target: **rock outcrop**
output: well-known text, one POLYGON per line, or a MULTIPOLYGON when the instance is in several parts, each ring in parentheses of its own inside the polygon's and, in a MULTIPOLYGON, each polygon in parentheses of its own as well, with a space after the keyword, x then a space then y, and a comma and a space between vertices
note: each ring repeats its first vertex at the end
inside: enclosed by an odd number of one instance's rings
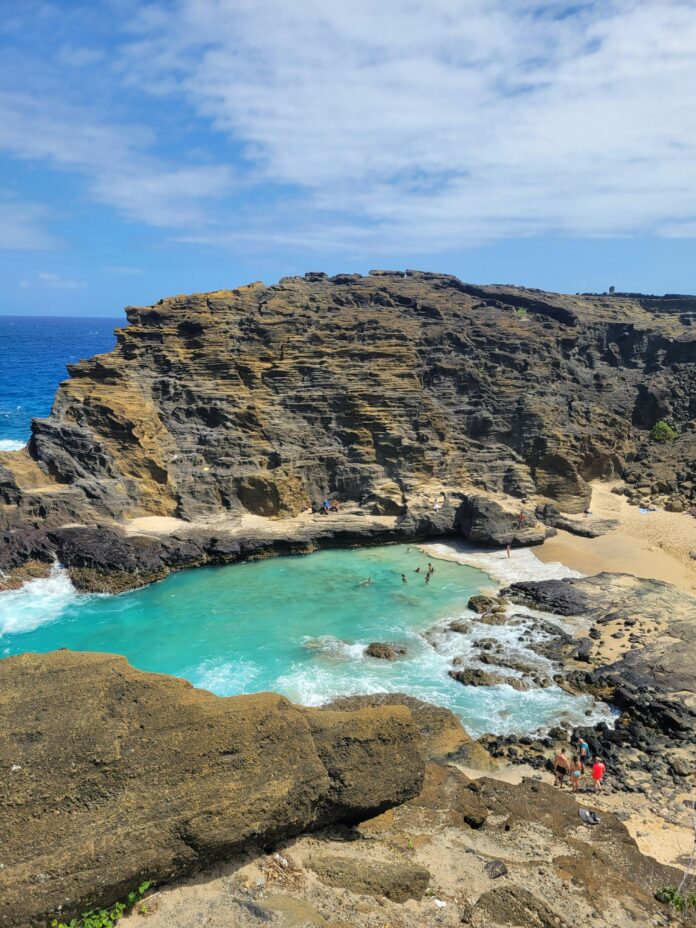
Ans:
POLYGON ((399 705, 359 708, 354 711, 302 709, 274 693, 221 699, 172 677, 139 672, 118 656, 60 651, 44 655, 26 654, 0 661, 0 848, 0 926, 38 928, 56 913, 78 914, 93 904, 123 899, 143 878, 160 883, 252 846, 266 846, 312 828, 336 823, 354 824, 415 796, 421 788, 424 765, 419 748, 420 736, 409 709, 399 705))
POLYGON ((614 730, 579 730, 591 743, 591 750, 607 759, 613 776, 629 789, 636 788, 635 771, 649 772, 654 787, 665 790, 683 777, 670 763, 675 758, 692 773, 696 768, 696 599, 667 583, 620 574, 602 573, 592 577, 515 583, 503 593, 511 601, 566 616, 581 616, 590 623, 589 637, 574 641, 561 633, 544 645, 550 657, 555 645, 560 653, 552 655, 564 661, 572 685, 607 700, 622 711, 614 730), (606 641, 622 645, 612 659, 607 659, 606 641), (630 752, 630 763, 625 762, 625 752, 630 752), (573 659, 579 662, 573 672, 573 659))
MULTIPOLYGON (((492 544, 541 542, 545 527, 514 519, 525 498, 554 502, 561 511, 580 512, 588 502, 590 478, 652 473, 650 490, 663 488, 684 509, 695 496, 696 332, 673 301, 631 296, 567 296, 511 287, 475 287, 450 276, 410 271, 329 277, 318 273, 225 291, 169 298, 149 307, 130 307, 114 351, 70 366, 70 378, 59 387, 50 417, 36 420, 26 451, 0 453, 0 528, 25 533, 35 527, 92 526, 147 516, 175 517, 188 522, 238 520, 245 514, 285 519, 331 496, 354 503, 365 515, 392 519, 402 538, 461 530, 467 538, 492 544), (678 437, 663 443, 649 441, 650 426, 667 416, 678 437), (484 511, 492 494, 501 510, 484 511)), ((47 559, 73 554, 78 541, 50 534, 22 553, 24 542, 11 541, 13 565, 4 554, 0 570, 34 570, 47 559)), ((144 578, 202 559, 184 544, 173 552, 142 543, 135 555, 144 578)))

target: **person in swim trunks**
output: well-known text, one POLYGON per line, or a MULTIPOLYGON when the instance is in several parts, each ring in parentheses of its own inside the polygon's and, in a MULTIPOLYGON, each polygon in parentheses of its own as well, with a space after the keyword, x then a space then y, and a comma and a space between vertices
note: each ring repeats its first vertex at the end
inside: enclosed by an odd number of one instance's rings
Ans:
POLYGON ((569 772, 569 763, 566 754, 566 749, 562 748, 556 755, 554 759, 554 769, 555 779, 554 786, 562 787, 563 785, 564 778, 569 772))

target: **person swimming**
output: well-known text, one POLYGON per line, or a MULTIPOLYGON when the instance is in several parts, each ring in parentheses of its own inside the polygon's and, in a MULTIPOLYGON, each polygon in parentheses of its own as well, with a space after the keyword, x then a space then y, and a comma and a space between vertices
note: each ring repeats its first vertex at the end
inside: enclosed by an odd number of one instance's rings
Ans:
POLYGON ((402 573, 401 577, 403 585, 408 583, 408 579, 406 575, 402 573))
POLYGON ((368 577, 360 582, 359 586, 365 586, 370 585, 374 582, 373 581, 371 577, 368 577))

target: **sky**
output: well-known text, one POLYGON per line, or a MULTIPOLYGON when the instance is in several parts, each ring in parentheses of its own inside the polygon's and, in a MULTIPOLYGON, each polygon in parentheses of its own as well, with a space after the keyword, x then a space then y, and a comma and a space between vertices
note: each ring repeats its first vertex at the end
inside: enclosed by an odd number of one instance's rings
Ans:
POLYGON ((475 283, 510 283, 563 291, 696 292, 696 0, 603 0, 571 3, 543 0, 133 0, 3 0, 0 22, 0 314, 118 315, 125 304, 147 304, 174 293, 212 290, 312 271, 366 273, 371 267, 445 271, 475 283))

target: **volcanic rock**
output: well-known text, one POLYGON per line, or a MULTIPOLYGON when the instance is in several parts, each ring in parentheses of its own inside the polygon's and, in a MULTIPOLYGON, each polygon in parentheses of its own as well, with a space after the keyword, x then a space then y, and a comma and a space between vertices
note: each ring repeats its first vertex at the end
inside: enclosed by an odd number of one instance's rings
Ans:
POLYGON ((406 655, 407 651, 405 646, 391 643, 373 642, 366 647, 364 653, 368 656, 379 659, 391 661, 397 660, 400 657, 406 655))
POLYGON ((417 729, 407 707, 394 705, 348 711, 303 709, 272 693, 221 699, 178 679, 136 671, 122 658, 110 655, 61 651, 43 655, 25 654, 0 661, 0 756, 5 767, 0 788, 0 925, 22 928, 44 925, 55 913, 80 913, 93 904, 109 903, 123 898, 144 879, 160 883, 257 844, 270 844, 304 830, 336 822, 355 823, 416 795, 424 777, 417 729))
MULTIPOLYGON (((589 480, 604 476, 652 474, 645 493, 667 486, 674 502, 688 503, 695 493, 696 430, 689 428, 696 402, 696 331, 684 325, 683 299, 631 296, 567 296, 504 286, 474 287, 447 275, 409 271, 387 274, 290 277, 268 287, 258 283, 236 289, 173 297, 148 307, 130 307, 113 351, 69 366, 70 377, 59 386, 50 417, 35 420, 27 449, 0 453, 0 530, 82 526, 68 537, 36 541, 13 571, 68 551, 77 559, 100 546, 94 534, 77 539, 86 527, 147 516, 173 516, 185 522, 240 519, 244 514, 284 519, 331 497, 360 508, 363 515, 393 522, 372 527, 369 537, 392 541, 461 531, 467 539, 493 545, 541 543, 547 531, 523 500, 543 498, 565 512, 580 512, 589 503, 589 480), (648 439, 655 416, 668 415, 678 437, 662 444, 648 439)), ((112 559, 104 548, 103 565, 74 565, 76 583, 98 590, 109 572, 120 574, 114 588, 123 588, 129 571, 139 582, 222 555, 198 552, 195 538, 172 550, 139 540, 129 546, 118 538, 112 559)), ((323 538, 335 534, 343 544, 351 533, 332 516, 324 518, 323 538)), ((234 548, 240 528, 221 548, 234 548)))

